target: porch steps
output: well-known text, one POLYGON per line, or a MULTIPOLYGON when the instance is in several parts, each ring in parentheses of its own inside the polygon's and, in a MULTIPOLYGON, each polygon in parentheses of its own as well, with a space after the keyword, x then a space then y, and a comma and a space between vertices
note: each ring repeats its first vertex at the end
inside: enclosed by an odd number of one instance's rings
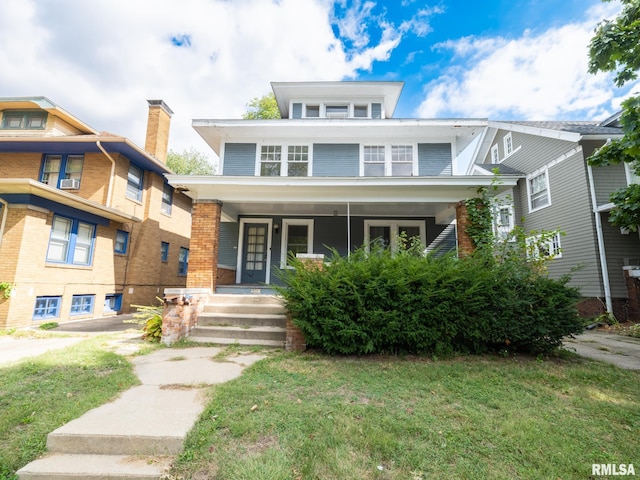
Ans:
POLYGON ((274 295, 254 294, 228 294, 216 293, 210 297, 210 301, 198 317, 198 324, 191 332, 190 339, 197 342, 223 344, 257 345, 284 348, 286 335, 286 310, 283 306, 279 297, 274 295))

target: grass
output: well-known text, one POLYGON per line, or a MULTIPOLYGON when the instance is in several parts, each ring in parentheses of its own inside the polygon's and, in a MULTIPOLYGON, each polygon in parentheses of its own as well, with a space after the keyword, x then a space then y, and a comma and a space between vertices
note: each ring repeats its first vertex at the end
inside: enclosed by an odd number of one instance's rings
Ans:
POLYGON ((239 379, 211 388, 211 402, 188 437, 185 449, 175 462, 170 479, 292 479, 386 479, 574 479, 590 478, 592 463, 640 463, 638 452, 640 445, 640 373, 577 359, 573 354, 542 360, 530 358, 467 357, 434 361, 411 358, 335 358, 309 353, 301 355, 277 354, 248 368, 239 379))
POLYGON ((0 479, 14 479, 16 471, 40 455, 45 450, 47 434, 87 411, 112 399, 120 392, 138 383, 130 363, 105 348, 105 339, 97 336, 69 347, 8 365, 0 365, 0 479))

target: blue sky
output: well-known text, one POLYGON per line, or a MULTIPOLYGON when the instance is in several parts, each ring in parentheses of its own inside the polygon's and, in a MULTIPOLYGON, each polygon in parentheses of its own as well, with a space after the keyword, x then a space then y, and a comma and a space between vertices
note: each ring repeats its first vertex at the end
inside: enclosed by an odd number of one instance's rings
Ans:
POLYGON ((143 146, 147 107, 146 99, 162 99, 174 110, 169 147, 179 152, 190 147, 210 154, 208 147, 191 128, 191 119, 240 118, 249 100, 270 92, 270 81, 357 80, 394 80, 406 82, 395 117, 522 119, 603 119, 619 109, 620 102, 629 92, 639 90, 637 83, 616 90, 609 74, 591 75, 587 73, 587 46, 598 21, 615 16, 620 4, 595 0, 435 0, 178 0, 3 0, 0 4, 0 63, 6 66, 0 76, 0 96, 44 96, 97 129, 125 136, 143 146))

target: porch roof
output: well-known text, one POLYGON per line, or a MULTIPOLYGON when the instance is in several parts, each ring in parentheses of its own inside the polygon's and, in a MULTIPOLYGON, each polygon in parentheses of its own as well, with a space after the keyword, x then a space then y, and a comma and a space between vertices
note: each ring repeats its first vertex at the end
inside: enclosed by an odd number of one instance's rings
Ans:
MULTIPOLYGON (((195 201, 219 200, 223 203, 222 212, 224 221, 237 221, 240 215, 303 215, 402 216, 434 216, 438 223, 448 223, 455 218, 455 203, 474 196, 480 187, 491 187, 495 182, 494 176, 484 175, 462 176, 406 177, 270 177, 166 175, 170 184, 183 192, 195 201)), ((495 192, 499 193, 516 185, 520 175, 502 175, 495 192)))

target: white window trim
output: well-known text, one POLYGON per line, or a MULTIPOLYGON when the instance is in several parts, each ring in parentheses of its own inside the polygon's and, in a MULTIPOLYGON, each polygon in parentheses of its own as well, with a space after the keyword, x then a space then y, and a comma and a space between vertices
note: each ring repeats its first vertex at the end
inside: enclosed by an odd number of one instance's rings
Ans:
POLYGON ((507 239, 515 227, 515 210, 513 204, 504 204, 502 205, 495 206, 495 209, 493 217, 493 222, 494 232, 497 238, 501 240, 507 239), (500 213, 502 209, 509 209, 509 220, 508 225, 500 225, 500 213))
POLYGON ((288 229, 288 225, 305 225, 308 227, 307 250, 307 254, 313 254, 314 223, 314 219, 282 219, 282 230, 281 247, 280 268, 294 268, 286 264, 287 259, 288 229))
POLYGON ((511 132, 508 132, 508 133, 504 135, 503 140, 504 154, 504 158, 506 158, 514 153, 513 138, 511 132), (507 147, 510 145, 510 148, 507 147))
MULTIPOLYGON (((558 259, 562 258, 562 254, 561 237, 560 232, 557 231, 553 233, 553 237, 549 239, 548 244, 548 248, 549 252, 553 252, 553 247, 554 239, 556 239, 558 247, 557 253, 551 253, 550 258, 553 259, 558 259)), ((540 258, 539 250, 531 251, 529 250, 532 249, 532 244, 537 242, 541 235, 536 235, 527 238, 525 240, 527 248, 527 257, 531 259, 536 259, 540 258)))
POLYGON ((492 164, 496 164, 500 163, 499 153, 499 149, 498 144, 496 144, 491 147, 491 162, 492 164))
POLYGON ((243 263, 244 233, 246 223, 264 223, 268 224, 267 239, 267 254, 266 269, 265 284, 270 284, 271 260, 272 237, 273 225, 273 219, 269 218, 241 218, 240 220, 238 244, 238 250, 236 266, 236 284, 241 284, 243 263))
POLYGON ((550 184, 549 172, 546 166, 526 176, 527 188, 527 195, 529 211, 531 213, 548 207, 552 205, 551 199, 550 184), (532 208, 531 196, 532 192, 531 191, 530 180, 544 173, 545 175, 547 189, 546 187, 548 203, 542 206, 536 208, 532 208))
POLYGON ((395 252, 398 250, 397 237, 397 231, 399 226, 415 227, 419 227, 420 231, 420 240, 423 245, 426 245, 426 226, 424 220, 407 220, 385 219, 364 219, 364 241, 367 251, 369 251, 369 245, 371 241, 370 236, 369 227, 374 226, 386 226, 390 227, 391 235, 390 243, 391 251, 395 252))
POLYGON ((635 175, 632 169, 630 164, 626 162, 624 162, 625 173, 627 182, 627 185, 630 185, 634 183, 640 183, 640 176, 635 175))
MULTIPOLYGON (((281 146, 281 161, 280 176, 284 177, 288 176, 288 148, 291 146, 295 147, 298 146, 308 146, 308 159, 307 166, 308 164, 307 177, 312 176, 313 162, 313 144, 305 142, 294 142, 284 143, 277 141, 272 142, 257 143, 254 176, 262 177, 261 172, 261 152, 263 146, 281 146)), ((264 178, 268 178, 266 175, 264 178)))
POLYGON ((412 172, 411 176, 418 176, 418 144, 411 142, 390 142, 383 141, 379 142, 369 142, 360 144, 359 159, 360 166, 359 169, 359 176, 364 177, 365 165, 364 157, 365 147, 376 146, 383 146, 385 151, 384 173, 384 177, 391 177, 392 169, 392 146, 412 146, 412 172))

